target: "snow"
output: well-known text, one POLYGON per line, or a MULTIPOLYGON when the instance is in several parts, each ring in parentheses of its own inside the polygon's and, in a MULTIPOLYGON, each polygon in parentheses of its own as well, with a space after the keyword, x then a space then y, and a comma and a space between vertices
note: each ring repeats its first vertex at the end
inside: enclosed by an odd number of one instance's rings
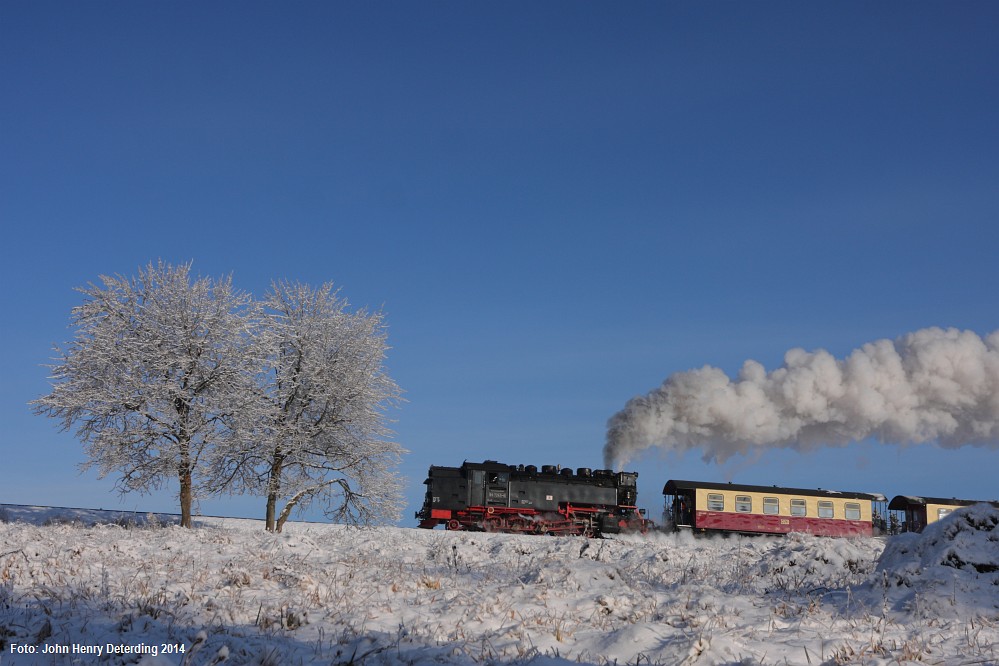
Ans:
POLYGON ((303 664, 648 664, 713 666, 947 664, 999 665, 999 510, 982 504, 960 510, 920 534, 874 539, 832 539, 807 536, 710 538, 658 533, 599 540, 300 523, 288 523, 282 535, 265 533, 259 521, 200 517, 193 531, 172 525, 168 518, 8 506, 0 507, 0 665, 123 664, 205 666, 212 663, 268 665, 303 664))
POLYGON ((921 534, 903 534, 892 540, 884 552, 878 567, 886 586, 893 588, 892 601, 901 610, 946 614, 956 607, 970 613, 996 616, 999 609, 999 510, 987 504, 978 504, 955 512, 950 518, 928 525, 921 534))

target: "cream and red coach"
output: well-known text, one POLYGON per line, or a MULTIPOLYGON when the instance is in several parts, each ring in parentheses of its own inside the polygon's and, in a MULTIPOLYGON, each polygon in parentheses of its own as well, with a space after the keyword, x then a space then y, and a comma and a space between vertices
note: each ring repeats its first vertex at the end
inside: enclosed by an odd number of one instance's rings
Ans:
POLYGON ((799 532, 831 536, 870 536, 875 533, 875 524, 882 521, 874 506, 887 501, 883 495, 867 493, 704 482, 671 480, 665 486, 666 512, 675 529, 702 531, 777 534, 799 532))

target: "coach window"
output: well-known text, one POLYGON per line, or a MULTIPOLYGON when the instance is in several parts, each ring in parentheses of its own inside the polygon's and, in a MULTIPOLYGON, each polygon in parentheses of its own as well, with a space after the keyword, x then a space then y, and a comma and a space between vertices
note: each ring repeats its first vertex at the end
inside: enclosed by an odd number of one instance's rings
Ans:
POLYGON ((848 520, 860 520, 861 514, 861 509, 860 504, 856 503, 845 503, 845 518, 848 520))
POLYGON ((832 501, 818 501, 818 516, 821 518, 834 518, 834 509, 832 501))
POLYGON ((779 512, 779 499, 775 497, 764 497, 763 502, 763 513, 769 515, 777 515, 779 512))
POLYGON ((743 496, 737 495, 735 498, 735 506, 736 512, 744 513, 748 513, 752 511, 752 501, 750 496, 743 496))
POLYGON ((707 507, 709 511, 724 511, 724 496, 720 494, 708 494, 707 499, 707 507))
POLYGON ((806 516, 806 503, 804 499, 791 499, 790 502, 791 516, 806 516))

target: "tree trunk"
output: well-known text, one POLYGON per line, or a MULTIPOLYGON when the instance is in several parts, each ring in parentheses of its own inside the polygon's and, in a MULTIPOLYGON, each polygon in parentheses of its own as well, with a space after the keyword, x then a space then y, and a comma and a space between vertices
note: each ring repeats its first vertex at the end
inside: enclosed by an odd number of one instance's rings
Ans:
POLYGON ((189 463, 181 463, 179 471, 180 495, 181 521, 181 527, 192 528, 193 524, 191 512, 192 506, 192 475, 189 463))
POLYGON ((266 530, 272 532, 280 532, 280 528, 283 522, 279 526, 276 522, 276 504, 280 491, 284 456, 280 450, 275 450, 272 460, 271 465, 268 484, 268 492, 266 502, 265 525, 266 530))
POLYGON ((285 507, 286 510, 282 511, 281 515, 277 522, 276 531, 281 534, 284 525, 288 518, 290 514, 290 507, 285 507))
POLYGON ((327 480, 317 485, 302 489, 289 499, 283 508, 281 513, 277 520, 276 531, 281 532, 285 523, 289 518, 291 513, 304 497, 316 495, 324 488, 338 482, 337 480, 327 480))
POLYGON ((298 494, 293 498, 284 506, 280 515, 277 520, 276 527, 276 532, 282 532, 284 524, 286 523, 293 509, 298 503, 302 495, 298 494))
POLYGON ((181 431, 178 436, 179 454, 178 474, 179 480, 179 494, 181 513, 181 527, 193 528, 191 512, 193 498, 192 477, 191 442, 191 438, 186 424, 190 413, 189 405, 178 397, 175 401, 175 405, 181 424, 181 431))
POLYGON ((266 531, 275 532, 276 495, 269 492, 266 499, 265 528, 266 531))

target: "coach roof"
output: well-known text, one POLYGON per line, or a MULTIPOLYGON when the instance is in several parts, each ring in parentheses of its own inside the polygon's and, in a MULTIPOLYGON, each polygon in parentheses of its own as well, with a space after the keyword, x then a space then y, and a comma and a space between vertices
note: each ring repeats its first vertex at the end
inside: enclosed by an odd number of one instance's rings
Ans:
POLYGON ((973 500, 950 498, 939 498, 919 496, 904 496, 900 495, 894 497, 888 505, 888 509, 893 510, 903 510, 913 505, 920 506, 924 506, 927 504, 933 504, 959 506, 968 506, 980 503, 989 504, 999 508, 999 502, 995 501, 981 500, 973 500))
POLYGON ((858 499, 873 501, 886 501, 886 497, 878 493, 870 493, 814 489, 789 488, 776 486, 743 485, 739 484, 706 482, 677 480, 669 480, 664 487, 663 494, 675 494, 679 491, 702 489, 708 490, 737 491, 756 493, 787 495, 811 496, 835 498, 858 499))

